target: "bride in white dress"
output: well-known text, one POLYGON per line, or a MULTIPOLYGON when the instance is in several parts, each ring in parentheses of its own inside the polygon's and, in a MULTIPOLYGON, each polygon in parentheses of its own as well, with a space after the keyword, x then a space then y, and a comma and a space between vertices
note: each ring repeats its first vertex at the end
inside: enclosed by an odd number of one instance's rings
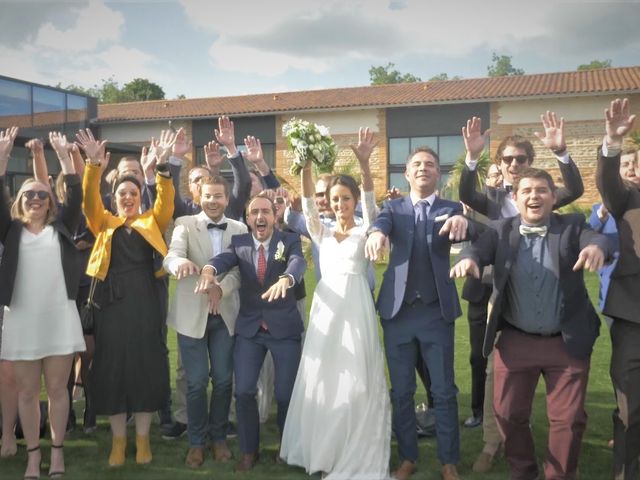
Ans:
POLYGON ((280 456, 288 463, 304 467, 308 473, 323 472, 325 479, 355 479, 378 480, 388 478, 391 421, 388 391, 384 373, 384 363, 372 293, 367 282, 368 261, 364 254, 367 228, 375 215, 375 200, 368 159, 375 145, 369 128, 360 130, 358 146, 353 148, 361 167, 363 191, 363 225, 355 226, 354 215, 359 193, 358 188, 352 177, 340 174, 330 181, 328 199, 337 219, 334 229, 322 225, 312 197, 314 192, 309 161, 302 172, 303 210, 311 238, 319 247, 322 277, 315 290, 303 350, 284 429, 280 456))

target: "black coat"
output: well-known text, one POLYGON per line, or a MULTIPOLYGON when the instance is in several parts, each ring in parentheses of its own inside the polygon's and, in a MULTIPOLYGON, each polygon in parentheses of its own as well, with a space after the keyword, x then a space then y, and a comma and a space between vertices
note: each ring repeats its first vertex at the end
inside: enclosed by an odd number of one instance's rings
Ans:
MULTIPOLYGON (((64 210, 60 218, 54 221, 51 225, 58 233, 60 237, 61 253, 61 260, 68 297, 71 300, 75 300, 77 295, 81 272, 80 257, 73 240, 73 235, 81 218, 82 188, 79 176, 74 174, 65 176, 65 183, 67 187, 65 206, 64 210)), ((11 219, 9 206, 4 196, 0 194, 0 240, 4 245, 4 252, 0 266, 0 304, 10 306, 18 264, 20 239, 24 225, 21 221, 11 219)), ((4 189, 6 179, 3 175, 0 179, 0 189, 4 189)), ((34 300, 37 295, 34 291, 34 300)))

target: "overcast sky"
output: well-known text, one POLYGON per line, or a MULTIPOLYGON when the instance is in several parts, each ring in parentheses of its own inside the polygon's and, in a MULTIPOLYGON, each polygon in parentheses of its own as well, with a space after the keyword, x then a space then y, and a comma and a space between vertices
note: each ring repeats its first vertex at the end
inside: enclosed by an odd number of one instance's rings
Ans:
POLYGON ((184 93, 188 98, 368 85, 370 66, 395 63, 397 69, 426 79, 441 73, 469 78, 486 76, 493 52, 512 56, 512 64, 528 73, 569 71, 594 59, 610 59, 614 66, 640 65, 640 1, 566 1, 390 0, 222 0, 56 1, 0 1, 0 74, 50 85, 74 83, 88 88, 111 76, 122 85, 136 77, 147 78, 163 87, 168 99, 184 93))

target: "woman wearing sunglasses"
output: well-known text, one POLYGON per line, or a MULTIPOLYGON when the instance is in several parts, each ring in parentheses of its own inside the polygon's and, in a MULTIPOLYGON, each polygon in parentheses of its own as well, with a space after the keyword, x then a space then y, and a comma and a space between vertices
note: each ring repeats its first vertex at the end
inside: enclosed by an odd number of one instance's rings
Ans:
MULTIPOLYGON (((79 177, 75 173, 69 153, 66 137, 52 131, 50 141, 58 156, 66 184, 65 210, 58 220, 57 209, 49 185, 30 179, 23 183, 10 210, 2 194, 0 197, 0 240, 5 247, 0 270, 0 304, 6 305, 0 358, 14 362, 14 369, 18 390, 18 405, 20 418, 26 442, 28 455, 25 479, 39 478, 41 455, 39 444, 40 411, 39 407, 40 379, 43 373, 49 402, 51 441, 50 477, 61 477, 64 473, 63 444, 69 409, 67 383, 74 354, 85 349, 81 326, 75 302, 79 279, 79 260, 72 236, 81 215, 82 190, 79 177)), ((0 189, 4 187, 9 154, 18 131, 17 126, 0 133, 0 189)))

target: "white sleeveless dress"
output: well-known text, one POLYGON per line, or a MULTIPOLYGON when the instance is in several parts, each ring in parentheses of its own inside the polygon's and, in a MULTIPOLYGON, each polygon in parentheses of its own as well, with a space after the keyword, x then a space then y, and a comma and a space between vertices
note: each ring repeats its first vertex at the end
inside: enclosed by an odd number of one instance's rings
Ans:
POLYGON ((68 299, 61 259, 59 234, 53 227, 47 226, 39 234, 34 234, 23 228, 20 241, 17 272, 10 306, 5 306, 4 318, 0 352, 0 358, 4 360, 38 360, 48 356, 69 354, 86 350, 80 320, 75 301, 68 299))
POLYGON ((313 199, 303 199, 303 207, 309 233, 319 248, 322 277, 315 290, 301 359, 285 423, 280 454, 287 463, 304 467, 308 473, 325 472, 328 479, 377 480, 388 478, 391 426, 390 404, 384 372, 384 358, 378 331, 378 323, 372 296, 367 279, 368 262, 364 254, 367 229, 375 207, 373 191, 364 194, 364 224, 351 230, 350 235, 339 243, 334 236, 333 231, 320 223, 313 199))

